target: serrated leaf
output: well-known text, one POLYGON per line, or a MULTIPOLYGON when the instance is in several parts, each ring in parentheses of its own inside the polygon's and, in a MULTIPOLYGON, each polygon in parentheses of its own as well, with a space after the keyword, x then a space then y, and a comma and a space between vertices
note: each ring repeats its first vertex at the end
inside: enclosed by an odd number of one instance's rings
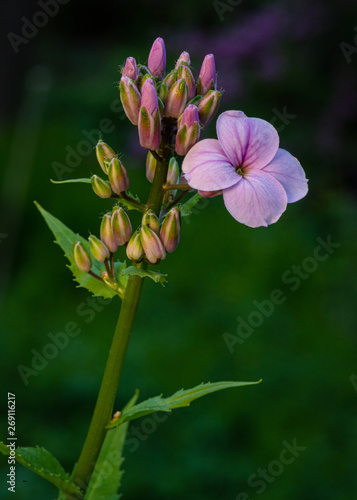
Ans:
POLYGON ((180 210, 181 216, 184 217, 190 215, 192 208, 203 198, 197 193, 192 197, 188 200, 188 201, 181 205, 180 210))
POLYGON ((71 179, 59 181, 54 181, 56 180, 50 179, 50 180, 53 184, 57 184, 74 183, 82 183, 91 184, 91 179, 89 178, 80 178, 76 179, 71 179))
MULTIPOLYGON (((122 453, 128 428, 128 422, 114 429, 108 431, 101 450, 91 479, 85 496, 85 500, 117 500, 121 497, 118 493, 122 476, 124 471, 120 468, 123 461, 122 453)), ((132 398, 125 407, 123 411, 128 411, 136 403, 139 393, 137 390, 132 398)))
MULTIPOLYGON (((74 261, 72 250, 73 242, 80 241, 88 252, 90 252, 88 241, 79 235, 75 233, 59 220, 44 209, 36 202, 34 203, 44 218, 48 226, 54 235, 56 243, 61 247, 70 263, 69 268, 72 272, 76 281, 79 283, 79 287, 87 288, 94 296, 100 296, 104 298, 111 298, 119 294, 117 291, 106 284, 90 275, 79 270, 74 261)), ((105 270, 104 265, 92 259, 93 263, 92 271, 98 275, 105 270)), ((119 276, 119 284, 124 292, 127 280, 123 275, 121 279, 119 276)), ((123 268, 127 264, 116 262, 114 267, 122 274, 123 268)))
POLYGON ((199 398, 214 392, 225 389, 257 384, 261 382, 261 380, 254 382, 232 382, 232 381, 201 384, 193 388, 186 390, 179 390, 171 396, 167 398, 163 398, 162 395, 151 398, 138 404, 127 410, 123 410, 119 420, 109 425, 109 428, 112 428, 135 419, 158 411, 171 412, 173 409, 182 407, 189 406, 191 402, 199 398))
MULTIPOLYGON (((20 447, 15 449, 15 457, 16 461, 55 485, 61 492, 68 494, 81 495, 81 490, 71 481, 69 476, 58 461, 50 452, 43 448, 37 447, 20 447)), ((0 442, 0 451, 5 455, 9 455, 10 450, 4 443, 0 442)))
POLYGON ((161 283, 164 286, 163 284, 168 282, 166 281, 167 274, 161 274, 161 273, 149 270, 149 271, 134 267, 135 266, 131 266, 127 268, 126 268, 122 271, 122 275, 137 275, 143 278, 147 277, 151 279, 157 283, 161 283))

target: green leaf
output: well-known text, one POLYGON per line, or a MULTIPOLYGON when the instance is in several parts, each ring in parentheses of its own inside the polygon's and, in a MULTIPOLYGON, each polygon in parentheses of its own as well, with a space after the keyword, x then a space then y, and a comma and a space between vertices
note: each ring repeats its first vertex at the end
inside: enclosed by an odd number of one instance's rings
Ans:
MULTIPOLYGON (((119 500, 118 490, 120 486, 122 476, 124 471, 120 468, 123 461, 122 453, 128 428, 128 422, 112 430, 108 430, 107 434, 100 452, 96 465, 85 496, 85 500, 119 500)), ((137 390, 135 394, 125 407, 123 411, 129 411, 132 406, 136 403, 139 393, 137 390)))
POLYGON ((52 179, 49 180, 54 184, 58 184, 73 183, 82 183, 91 184, 91 179, 89 178, 80 178, 76 179, 71 179, 60 181, 56 181, 52 179))
MULTIPOLYGON (((55 485, 61 492, 68 494, 81 495, 81 490, 73 483, 72 483, 69 476, 58 461, 50 452, 43 448, 37 447, 20 447, 15 449, 15 457, 16 461, 55 485)), ((8 447, 4 443, 0 442, 0 451, 5 455, 9 455, 10 451, 8 447)))
POLYGON ((180 207, 180 212, 182 217, 184 217, 190 215, 192 208, 203 198, 197 193, 192 197, 185 203, 180 207))
POLYGON ((135 266, 131 266, 127 268, 126 268, 122 271, 122 275, 137 275, 143 278, 147 277, 151 279, 157 283, 161 283, 164 287, 164 283, 167 283, 166 276, 167 278, 167 274, 162 274, 158 272, 153 271, 149 271, 134 267, 135 266))
POLYGON ((159 411, 169 412, 173 409, 181 407, 189 406, 191 402, 205 395, 224 389, 257 384, 261 382, 261 380, 254 382, 231 382, 233 381, 201 384, 193 388, 186 390, 179 390, 171 396, 167 398, 162 398, 162 395, 151 398, 138 404, 127 410, 124 408, 119 420, 109 425, 109 428, 112 428, 140 417, 159 411))
MULTIPOLYGON (((93 277, 89 274, 79 270, 74 261, 72 250, 74 241, 80 241, 89 253, 90 251, 88 241, 72 231, 59 220, 52 215, 35 202, 36 206, 44 218, 47 224, 55 237, 55 242, 61 247, 70 263, 69 268, 72 272, 76 281, 79 283, 79 287, 83 287, 90 291, 95 296, 101 296, 105 298, 111 298, 124 291, 128 278, 124 276, 119 276, 119 284, 121 288, 121 292, 115 289, 103 282, 93 277)), ((92 271, 98 275, 105 270, 104 264, 102 264, 93 259, 93 264, 92 271)), ((123 270, 126 266, 126 263, 115 262, 115 269, 119 271, 121 275, 123 270)))

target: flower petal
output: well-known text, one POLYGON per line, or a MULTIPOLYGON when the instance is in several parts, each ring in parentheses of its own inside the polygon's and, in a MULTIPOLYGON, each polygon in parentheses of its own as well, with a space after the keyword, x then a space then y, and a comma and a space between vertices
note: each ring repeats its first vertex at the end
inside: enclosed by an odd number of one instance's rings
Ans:
POLYGON ((257 118, 248 118, 242 111, 228 111, 221 114, 217 121, 217 136, 225 153, 235 167, 242 166, 245 168, 250 168, 261 169, 273 159, 279 147, 279 137, 277 132, 273 126, 264 120, 257 118))
POLYGON ((229 160, 224 153, 218 140, 212 139, 206 139, 199 142, 191 148, 183 160, 182 169, 189 185, 194 188, 204 191, 214 191, 223 189, 231 186, 238 182, 240 177, 235 171, 229 160))
POLYGON ((282 185, 286 192, 289 204, 298 201, 306 195, 308 191, 307 181, 305 173, 298 160, 287 151, 279 148, 277 153, 272 161, 268 165, 263 168, 263 171, 267 172, 277 180, 282 185))
POLYGON ((251 227, 267 226, 277 221, 285 210, 287 205, 287 196, 284 189, 280 183, 269 174, 259 169, 251 169, 237 184, 223 191, 224 202, 227 209, 235 219, 244 224, 251 227))

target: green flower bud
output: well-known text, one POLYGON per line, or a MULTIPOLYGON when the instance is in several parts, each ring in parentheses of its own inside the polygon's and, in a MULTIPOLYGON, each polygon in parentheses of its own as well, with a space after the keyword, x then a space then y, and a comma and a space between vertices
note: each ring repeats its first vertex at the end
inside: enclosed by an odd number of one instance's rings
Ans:
POLYGON ((126 248, 126 253, 129 259, 134 261, 136 262, 140 260, 141 260, 144 255, 144 250, 142 245, 140 232, 138 229, 132 236, 130 239, 126 248))
POLYGON ((106 198, 110 198, 112 194, 112 190, 109 183, 98 176, 94 174, 91 178, 91 181, 92 187, 95 193, 96 194, 101 198, 105 199, 106 198))
POLYGON ((111 214, 105 214, 102 219, 100 230, 100 233, 101 239, 105 244, 111 253, 115 253, 117 251, 118 245, 114 236, 112 228, 112 219, 111 214))
POLYGON ((159 234, 159 220, 155 213, 151 210, 150 210, 144 214, 142 220, 142 225, 146 225, 147 226, 153 231, 157 234, 159 234))
POLYGON ((120 207, 113 211, 112 216, 112 229, 115 240, 118 246, 125 245, 129 240, 132 234, 132 228, 131 223, 129 217, 123 208, 120 207))
POLYGON ((109 146, 101 140, 99 140, 96 147, 96 153, 97 159, 104 173, 107 174, 108 172, 105 162, 106 159, 111 159, 116 156, 114 152, 110 146, 109 146))
POLYGON ((108 170, 108 175, 111 186, 113 190, 116 194, 120 194, 122 192, 126 190, 130 187, 130 182, 128 174, 124 166, 121 161, 117 158, 113 158, 110 163, 108 170))
POLYGON ((165 217, 161 228, 160 237, 165 249, 169 254, 175 251, 179 243, 180 239, 181 224, 180 221, 180 213, 178 209, 174 207, 167 213, 165 217))
POLYGON ((147 155, 146 162, 146 176, 148 180, 152 183, 154 178, 157 164, 157 160, 154 157, 150 151, 149 151, 147 155))
POLYGON ((88 273, 92 267, 92 263, 91 258, 89 254, 80 241, 78 241, 73 244, 73 254, 75 262, 79 270, 83 272, 88 273))
POLYGON ((110 255, 108 248, 106 246, 100 239, 93 235, 90 235, 88 239, 90 247, 90 250, 93 256, 96 260, 100 262, 104 262, 110 255))
MULTIPOLYGON (((160 87, 158 95, 162 103, 165 103, 166 98, 168 93, 168 89, 165 83, 162 83, 160 87)), ((161 109, 160 111, 162 111, 161 109)))
POLYGON ((147 226, 143 225, 141 229, 141 240, 144 251, 147 259, 151 264, 155 264, 166 257, 165 249, 158 235, 147 226))
POLYGON ((167 184, 168 184, 172 185, 177 184, 179 176, 179 165, 177 159, 174 157, 172 157, 169 162, 168 170, 167 175, 167 184))

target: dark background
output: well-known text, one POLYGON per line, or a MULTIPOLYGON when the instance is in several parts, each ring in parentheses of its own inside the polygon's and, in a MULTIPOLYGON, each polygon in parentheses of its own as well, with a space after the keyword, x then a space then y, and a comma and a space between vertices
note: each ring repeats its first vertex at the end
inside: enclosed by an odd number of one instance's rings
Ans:
MULTIPOLYGON (((145 199, 149 186, 145 178, 143 153, 138 145, 136 128, 124 119, 118 100, 119 65, 130 55, 145 64, 153 40, 161 35, 166 41, 169 70, 183 49, 190 52, 196 77, 205 53, 214 53, 223 94, 221 110, 237 109, 272 122, 279 130, 282 146, 299 158, 310 180, 309 196, 289 208, 278 223, 267 228, 251 229, 238 224, 227 212, 220 197, 201 204, 183 227, 180 248, 158 266, 170 275, 166 288, 146 282, 118 394, 117 409, 121 408, 138 387, 142 398, 193 386, 203 381, 264 379, 261 385, 218 393, 174 412, 163 423, 136 421, 141 437, 125 450, 125 474, 122 487, 123 499, 212 499, 243 500, 241 493, 270 500, 350 500, 356 493, 356 427, 357 379, 355 312, 356 290, 356 215, 357 11, 354 0, 273 2, 214 2, 88 2, 70 0, 40 29, 14 51, 7 34, 20 35, 25 23, 44 9, 36 2, 16 1, 1 4, 1 179, 2 201, 0 233, 2 314, 1 319, 1 406, 5 418, 7 392, 16 393, 18 445, 46 447, 70 472, 84 441, 119 308, 118 298, 92 315, 79 316, 77 308, 90 297, 84 289, 76 289, 62 253, 32 203, 34 199, 77 232, 87 237, 89 229, 98 235, 99 216, 111 204, 96 197, 88 186, 54 185, 48 181, 56 175, 54 161, 70 167, 62 178, 83 177, 100 171, 85 131, 96 141, 103 118, 113 121, 110 134, 101 130, 103 139, 124 156, 133 190, 145 199), (48 334, 62 332, 69 321, 76 321, 82 332, 25 385, 18 371, 19 364, 31 368, 32 349, 41 353, 49 340, 48 334), (276 289, 282 290, 286 299, 242 344, 235 344, 230 353, 222 334, 236 334, 238 318, 246 319, 276 289), (328 238, 341 245, 325 260, 303 275, 295 291, 281 279, 285 272, 310 261, 319 242, 328 238), (294 443, 306 449, 281 471, 276 463, 286 442, 294 443), (247 484, 248 477, 270 467, 273 472, 260 488, 247 484), (78 153, 72 167, 66 159, 68 146, 78 153)), ((16 498, 54 499, 56 489, 18 464, 16 498)), ((7 459, 1 458, 1 498, 14 498, 6 492, 7 459)), ((2 438, 7 436, 6 421, 2 418, 2 438)), ((216 136, 213 122, 205 136, 216 136)))

